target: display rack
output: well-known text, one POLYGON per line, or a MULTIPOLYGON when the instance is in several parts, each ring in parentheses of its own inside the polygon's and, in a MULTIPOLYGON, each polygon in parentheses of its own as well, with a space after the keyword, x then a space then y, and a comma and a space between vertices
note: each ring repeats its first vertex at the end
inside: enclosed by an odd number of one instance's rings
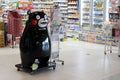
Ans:
MULTIPOLYGON (((84 37, 79 40, 81 40, 90 42, 104 44, 105 42, 105 37, 104 33, 105 34, 104 30, 104 26, 103 25, 105 21, 106 23, 108 16, 108 10, 109 8, 112 12, 114 9, 112 9, 114 8, 110 9, 110 3, 109 5, 108 0, 81 0, 81 4, 79 4, 81 12, 81 17, 80 15, 81 20, 80 23, 81 21, 80 25, 82 26, 82 33, 80 34, 82 38, 82 36, 84 37), (85 37, 87 38, 84 38, 85 37)), ((116 3, 114 2, 117 0, 112 0, 112 3, 116 3)), ((116 6, 115 4, 113 5, 116 6)), ((116 18, 115 21, 117 20, 116 18)))
POLYGON ((3 19, 4 8, 6 4, 4 0, 1 0, 0 3, 0 20, 2 23, 3 19))
POLYGON ((76 0, 68 0, 68 18, 67 22, 68 24, 66 34, 68 36, 76 36, 76 33, 78 38, 78 32, 80 27, 79 24, 79 18, 78 7, 79 9, 78 5, 78 1, 76 0))
POLYGON ((39 7, 40 10, 44 10, 45 12, 48 16, 49 18, 51 14, 50 15, 50 10, 53 6, 53 1, 51 0, 49 1, 41 2, 41 5, 39 7))
POLYGON ((81 15, 82 20, 81 18, 82 22, 81 20, 82 24, 82 28, 85 32, 86 31, 90 30, 91 24, 91 1, 89 0, 82 0, 81 3, 82 1, 81 5, 82 3, 81 8, 82 13, 81 11, 82 17, 81 15))
POLYGON ((99 0, 101 1, 97 0, 99 1, 93 0, 93 18, 92 23, 93 21, 92 26, 93 24, 92 28, 93 27, 92 29, 95 31, 99 31, 102 30, 103 26, 104 16, 104 0, 99 0))
POLYGON ((0 48, 5 46, 5 42, 4 35, 4 23, 2 22, 0 22, 0 48))
POLYGON ((81 0, 81 4, 83 4, 79 6, 81 6, 81 13, 82 15, 81 16, 82 20, 81 18, 81 23, 83 31, 98 31, 102 30, 103 26, 103 24, 102 26, 104 19, 105 21, 105 12, 104 14, 107 5, 105 6, 104 7, 105 1, 103 0, 81 0))
POLYGON ((34 6, 34 10, 44 10, 45 12, 48 16, 49 18, 50 16, 50 10, 53 6, 53 0, 32 0, 34 6))
POLYGON ((67 22, 67 17, 68 11, 68 7, 67 2, 68 4, 67 0, 58 1, 58 2, 54 0, 54 4, 58 4, 60 9, 61 16, 61 20, 62 26, 66 26, 67 22))
POLYGON ((67 22, 68 18, 67 20, 68 10, 68 1, 66 0, 53 0, 54 4, 54 5, 58 5, 60 10, 60 17, 61 17, 60 21, 61 19, 60 24, 61 22, 60 29, 60 40, 63 40, 65 36, 65 32, 66 34, 65 30, 66 32, 67 22))
POLYGON ((0 7, 0 21, 2 22, 3 21, 3 17, 2 16, 4 11, 2 7, 0 7))

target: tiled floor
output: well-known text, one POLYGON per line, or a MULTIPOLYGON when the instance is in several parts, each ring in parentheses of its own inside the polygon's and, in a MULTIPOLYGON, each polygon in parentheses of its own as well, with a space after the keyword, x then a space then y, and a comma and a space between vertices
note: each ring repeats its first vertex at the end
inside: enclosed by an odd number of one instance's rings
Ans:
POLYGON ((19 48, 13 48, 15 49, 9 48, 0 48, 0 80, 120 80, 120 58, 118 57, 117 50, 114 53, 110 54, 104 55, 104 45, 94 44, 85 42, 75 41, 68 41, 64 42, 61 42, 60 45, 61 49, 60 50, 60 59, 64 60, 65 61, 65 65, 63 67, 58 61, 57 66, 55 71, 51 69, 41 70, 42 71, 36 74, 32 75, 21 71, 20 72, 16 70, 16 69, 14 66, 15 64, 20 63, 19 48))

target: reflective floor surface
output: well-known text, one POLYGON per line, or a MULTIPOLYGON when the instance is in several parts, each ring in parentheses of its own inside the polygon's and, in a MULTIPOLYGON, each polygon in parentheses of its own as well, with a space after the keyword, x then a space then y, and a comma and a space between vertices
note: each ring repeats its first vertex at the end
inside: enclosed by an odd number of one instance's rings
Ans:
POLYGON ((60 42, 60 54, 59 58, 65 61, 65 65, 63 67, 60 62, 57 62, 56 70, 50 69, 41 70, 40 72, 33 75, 31 75, 28 73, 23 72, 21 71, 17 71, 15 64, 20 63, 20 59, 19 48, 17 48, 17 47, 13 49, 8 47, 6 48, 0 48, 0 80, 120 80, 120 59, 118 56, 117 48, 114 48, 113 53, 105 55, 104 54, 104 45, 98 44, 89 43, 80 41, 76 41, 68 40, 70 41, 60 42))

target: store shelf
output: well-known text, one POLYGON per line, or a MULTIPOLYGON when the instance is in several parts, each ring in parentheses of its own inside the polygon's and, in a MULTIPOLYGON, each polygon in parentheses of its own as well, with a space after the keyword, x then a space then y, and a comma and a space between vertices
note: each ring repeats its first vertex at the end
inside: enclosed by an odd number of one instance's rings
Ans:
POLYGON ((68 10, 68 13, 77 13, 79 11, 75 10, 68 10))
POLYGON ((60 16, 63 18, 68 18, 68 16, 60 16))
POLYGON ((93 24, 92 22, 94 30, 97 30, 98 31, 102 29, 103 28, 104 14, 104 9, 103 4, 104 6, 104 0, 98 1, 94 0, 93 3, 93 15, 92 13, 93 17, 93 22, 92 20, 93 24))
POLYGON ((67 5, 58 5, 61 7, 67 7, 67 5))
POLYGON ((35 1, 33 1, 33 4, 41 4, 41 2, 35 1))
POLYGON ((68 25, 69 24, 79 25, 79 23, 69 23, 68 21, 68 25))
POLYGON ((68 13, 68 11, 66 10, 60 10, 60 13, 65 14, 67 15, 68 13))
POLYGON ((75 7, 73 6, 67 8, 70 9, 77 9, 76 5, 75 7))
POLYGON ((60 8, 60 10, 68 10, 68 8, 60 8))
MULTIPOLYGON (((54 4, 55 4, 59 5, 60 11, 61 22, 60 20, 61 24, 60 28, 62 30, 60 32, 65 35, 65 31, 66 27, 68 25, 67 22, 68 17, 67 19, 68 11, 68 0, 53 0, 54 4)), ((63 37, 65 37, 64 35, 63 37)))
POLYGON ((76 2, 69 2, 68 5, 71 4, 69 5, 73 4, 71 5, 76 5, 76 2))
POLYGON ((82 23, 81 21, 82 25, 83 30, 85 30, 85 31, 90 29, 91 25, 91 16, 90 18, 91 14, 91 4, 90 0, 82 0, 82 3, 80 3, 84 6, 81 7, 82 13, 81 12, 82 16, 82 23))
POLYGON ((69 29, 68 27, 68 31, 69 31, 73 30, 72 31, 71 33, 75 34, 73 32, 79 30, 79 21, 78 8, 78 4, 77 6, 78 0, 72 0, 74 1, 69 1, 68 4, 68 21, 67 21, 69 29))
POLYGON ((78 17, 67 17, 70 19, 78 19, 78 17))
POLYGON ((6 6, 5 2, 4 4, 1 4, 0 6, 6 6))
POLYGON ((68 3, 68 1, 66 0, 53 0, 53 2, 57 2, 64 3, 68 3))
POLYGON ((40 4, 48 4, 52 5, 54 3, 52 1, 48 1, 46 2, 40 2, 40 4))

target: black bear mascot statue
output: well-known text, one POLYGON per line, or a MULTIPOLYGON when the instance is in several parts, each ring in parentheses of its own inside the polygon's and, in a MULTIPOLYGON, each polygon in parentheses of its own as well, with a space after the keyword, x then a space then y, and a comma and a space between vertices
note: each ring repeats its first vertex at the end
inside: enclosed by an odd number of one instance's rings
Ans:
POLYGON ((36 11, 34 12, 28 11, 28 20, 26 21, 26 25, 20 40, 20 49, 21 63, 24 69, 27 69, 32 70, 31 66, 32 66, 36 58, 37 59, 38 59, 39 62, 38 67, 41 67, 48 66, 48 62, 51 54, 51 43, 49 35, 47 25, 48 27, 48 19, 47 15, 43 12, 45 11, 36 11))

